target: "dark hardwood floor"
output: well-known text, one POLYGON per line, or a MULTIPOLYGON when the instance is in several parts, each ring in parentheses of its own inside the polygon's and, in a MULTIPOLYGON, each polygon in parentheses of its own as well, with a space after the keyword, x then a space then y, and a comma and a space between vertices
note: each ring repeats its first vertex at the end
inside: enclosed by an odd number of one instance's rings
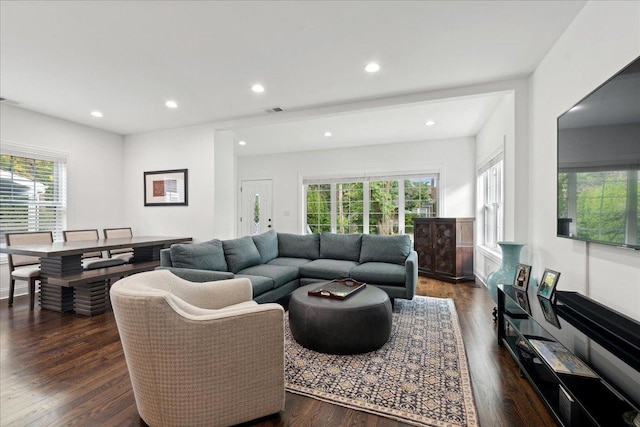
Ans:
MULTIPOLYGON (((13 307, 7 307, 7 300, 0 301, 0 426, 129 426, 144 425, 137 413, 130 382, 112 311, 91 318, 37 309, 31 313, 28 308, 28 296, 17 297, 13 307)), ((549 413, 527 381, 520 377, 517 366, 505 350, 497 346, 496 330, 491 314, 494 305, 485 287, 472 283, 453 284, 420 278, 418 295, 452 298, 455 302, 465 343, 480 423, 483 427, 506 426, 556 426, 549 413)), ((373 426, 387 427, 404 425, 395 421, 287 393, 285 412, 246 424, 252 426, 373 426)))

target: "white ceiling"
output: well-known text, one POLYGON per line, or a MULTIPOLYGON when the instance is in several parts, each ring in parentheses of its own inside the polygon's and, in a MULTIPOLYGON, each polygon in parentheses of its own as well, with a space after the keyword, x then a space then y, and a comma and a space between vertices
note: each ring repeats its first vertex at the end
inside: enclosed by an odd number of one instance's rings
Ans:
POLYGON ((281 120, 288 115, 359 102, 526 76, 530 74, 585 4, 583 0, 555 1, 244 1, 238 2, 208 1, 47 1, 0 1, 0 95, 23 108, 124 135, 211 122, 235 123, 236 139, 247 139, 248 145, 237 150, 240 155, 280 151, 473 135, 499 99, 497 95, 374 109, 316 117, 309 113, 304 120, 281 120), (286 112, 271 114, 283 123, 270 125, 264 109, 278 105, 286 112), (369 61, 378 61, 383 69, 372 75, 362 70, 369 61), (249 89, 257 81, 265 86, 266 92, 257 95, 249 89), (180 107, 173 111, 163 105, 168 98, 178 101, 180 107), (424 121, 436 115, 436 126, 424 127, 424 121), (89 115, 96 109, 105 115, 100 120, 89 115), (334 137, 322 138, 324 130, 332 130, 334 137), (257 117, 264 126, 250 126, 257 117))

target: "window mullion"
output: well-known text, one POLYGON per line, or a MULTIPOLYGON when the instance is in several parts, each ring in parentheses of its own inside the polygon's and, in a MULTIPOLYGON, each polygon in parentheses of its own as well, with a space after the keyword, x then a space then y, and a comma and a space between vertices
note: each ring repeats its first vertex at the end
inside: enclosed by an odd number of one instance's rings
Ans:
POLYGON ((398 234, 405 234, 405 195, 404 180, 398 180, 398 234))
POLYGON ((369 234, 369 225, 370 217, 369 219, 370 209, 370 184, 368 180, 363 181, 363 234, 369 234))
POLYGON ((331 203, 330 201, 331 209, 331 231, 336 234, 337 226, 337 199, 336 194, 337 186, 335 182, 331 183, 330 197, 331 203))

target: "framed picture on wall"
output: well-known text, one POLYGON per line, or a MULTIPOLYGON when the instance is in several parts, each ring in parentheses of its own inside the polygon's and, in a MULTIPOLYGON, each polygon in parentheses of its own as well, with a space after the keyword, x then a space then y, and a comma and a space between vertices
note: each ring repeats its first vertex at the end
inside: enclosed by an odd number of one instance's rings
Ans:
POLYGON ((555 291, 556 286, 559 278, 560 277, 560 273, 549 269, 545 269, 544 273, 540 282, 538 290, 537 295, 547 299, 551 299, 555 291))
POLYGON ((531 266, 523 264, 516 264, 516 272, 514 280, 514 287, 521 290, 526 291, 528 287, 531 269, 531 266))
POLYGON ((144 172, 144 206, 188 206, 188 169, 176 169, 174 170, 154 171, 144 172))

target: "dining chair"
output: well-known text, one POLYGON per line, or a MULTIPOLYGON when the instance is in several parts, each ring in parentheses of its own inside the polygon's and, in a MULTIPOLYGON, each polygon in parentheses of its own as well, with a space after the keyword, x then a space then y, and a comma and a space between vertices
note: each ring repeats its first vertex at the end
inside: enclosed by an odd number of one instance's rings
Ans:
MULTIPOLYGON (((126 260, 119 258, 105 258, 102 251, 86 252, 82 254, 82 266, 84 270, 90 270, 112 266, 125 264, 126 260)), ((63 231, 63 238, 65 242, 99 240, 99 234, 98 229, 87 229, 83 230, 67 230, 63 231)))
MULTIPOLYGON (((35 302, 35 282, 41 280, 40 273, 40 258, 35 256, 8 254, 8 262, 10 273, 10 284, 8 305, 12 307, 14 298, 15 284, 16 280, 19 280, 28 282, 28 291, 30 299, 30 310, 34 310, 35 302)), ((6 238, 7 246, 17 245, 38 244, 49 244, 53 243, 53 235, 51 231, 43 231, 41 232, 27 232, 7 233, 6 238)))
MULTIPOLYGON (((105 239, 114 238, 126 238, 133 237, 132 230, 130 227, 123 227, 121 228, 107 228, 103 229, 105 239)), ((133 248, 122 248, 118 249, 112 249, 107 251, 109 258, 117 258, 125 260, 126 263, 130 262, 133 257, 133 248)))

